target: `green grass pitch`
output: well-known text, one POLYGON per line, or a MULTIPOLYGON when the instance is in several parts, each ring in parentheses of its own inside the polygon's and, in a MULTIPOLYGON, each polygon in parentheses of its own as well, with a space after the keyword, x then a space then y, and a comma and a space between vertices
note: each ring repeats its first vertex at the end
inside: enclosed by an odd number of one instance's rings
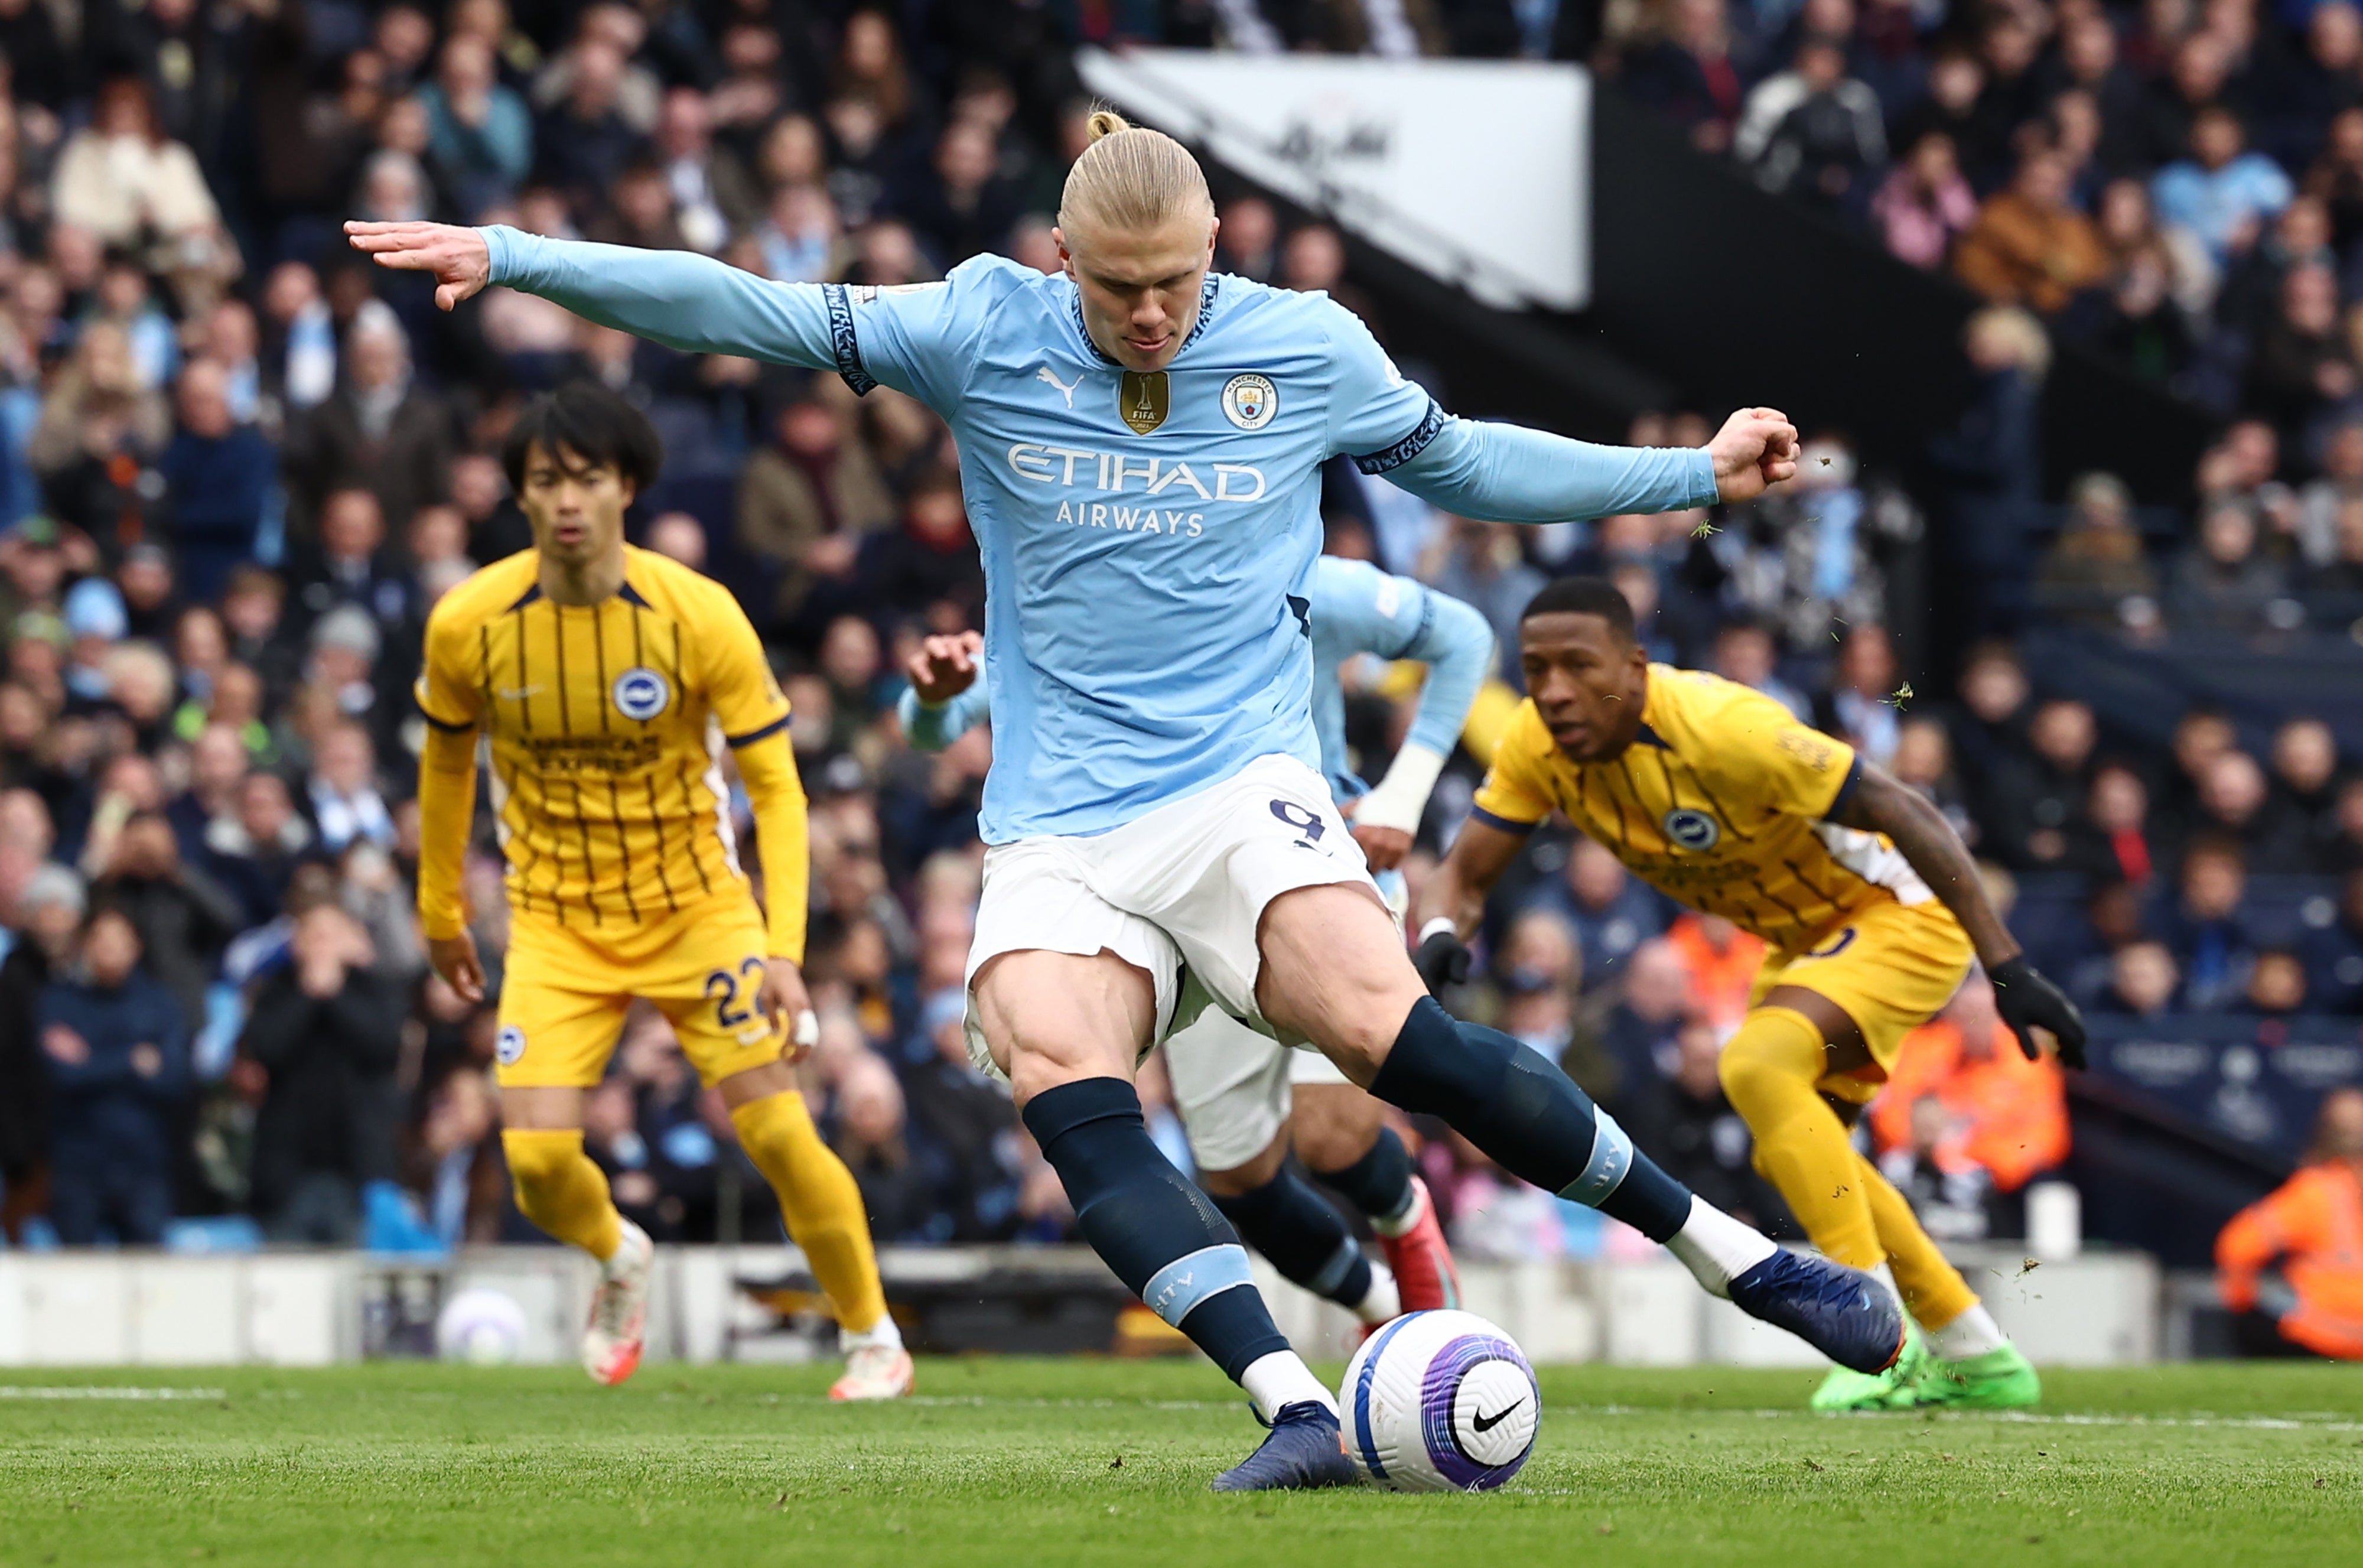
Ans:
POLYGON ((1327 1494, 1216 1497, 1205 1482, 1259 1436, 1230 1386, 1203 1362, 973 1360, 923 1362, 918 1400, 894 1407, 831 1407, 825 1368, 647 1366, 622 1390, 597 1389, 571 1369, 482 1369, 398 1362, 330 1371, 0 1372, 0 1565, 177 1562, 605 1564, 1075 1563, 1535 1568, 1543 1563, 1992 1564, 2337 1563, 2363 1562, 2363 1367, 2223 1364, 2054 1373, 2041 1418, 1808 1415, 1804 1373, 1577 1368, 1545 1371, 1546 1418, 1537 1457, 1510 1488, 1488 1496, 1327 1494))

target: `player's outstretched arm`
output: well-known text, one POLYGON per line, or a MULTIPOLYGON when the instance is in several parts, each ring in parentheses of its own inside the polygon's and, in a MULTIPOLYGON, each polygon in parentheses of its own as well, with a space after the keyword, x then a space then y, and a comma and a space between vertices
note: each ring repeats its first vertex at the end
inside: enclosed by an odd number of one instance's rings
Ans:
POLYGON ((1752 498, 1795 473, 1798 432, 1777 409, 1753 408, 1735 412, 1711 442, 1701 448, 1628 448, 1603 446, 1509 425, 1451 418, 1416 455, 1384 473, 1392 483, 1456 515, 1491 520, 1537 524, 1630 513, 1657 513, 1752 498))
POLYGON ((546 239, 501 226, 474 228, 430 223, 353 223, 344 226, 350 243, 389 269, 427 272, 437 279, 437 304, 447 311, 494 284, 544 296, 589 319, 686 351, 740 355, 815 370, 838 364, 826 297, 821 285, 776 284, 693 252, 648 250, 546 239))
POLYGON ((898 701, 898 717, 909 745, 922 752, 940 752, 974 725, 990 720, 985 688, 977 683, 982 668, 983 640, 981 633, 971 630, 953 635, 933 635, 926 638, 906 662, 903 671, 909 684, 898 701))
POLYGON ((1448 854, 1425 883, 1414 912, 1414 928, 1419 934, 1413 962, 1432 993, 1467 979, 1470 957, 1462 938, 1481 921, 1484 899, 1525 846, 1525 836, 1492 825, 1474 814, 1464 822, 1448 854))
POLYGON ((1831 819, 1841 826, 1884 834, 1960 922, 1995 988, 1997 1008, 2030 1060, 2040 1054, 2034 1032, 2037 1028, 2055 1036, 2061 1061, 2069 1066, 2083 1066, 2086 1032, 2080 1012, 2067 995, 2032 966, 1991 901, 1967 847, 1934 804, 1874 764, 1858 762, 1860 775, 1831 819))

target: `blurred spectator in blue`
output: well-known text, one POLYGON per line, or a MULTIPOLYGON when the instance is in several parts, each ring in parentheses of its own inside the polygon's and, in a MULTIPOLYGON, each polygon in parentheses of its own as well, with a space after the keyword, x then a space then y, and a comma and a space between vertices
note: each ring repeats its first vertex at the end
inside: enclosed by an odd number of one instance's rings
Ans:
POLYGON ((77 962, 42 992, 39 1020, 40 1047, 48 1060, 53 1106, 50 1218, 66 1245, 91 1245, 109 1232, 121 1244, 156 1246, 173 1210, 172 1149, 190 1085, 184 1014, 170 989, 144 973, 139 932, 122 911, 103 906, 91 916, 82 935, 77 962))
POLYGON ((394 1084, 406 1006, 398 984, 375 968, 376 956, 362 928, 339 908, 324 903, 297 917, 289 944, 289 962, 261 982, 239 1043, 241 1087, 261 1095, 254 1124, 251 1204, 268 1236, 278 1241, 349 1245, 359 1232, 361 1186, 394 1174, 394 1084))
POLYGON ((1952 528, 1938 534, 1950 557, 1939 568, 1958 573, 1960 632, 1977 639, 2014 628, 2022 611, 2032 564, 2027 528, 2041 494, 2042 460, 2037 433, 2041 390, 2050 360, 2050 344, 2036 317, 2016 307, 1995 306, 1978 311, 1965 328, 1964 346, 1974 379, 1972 396, 1955 429, 1929 443, 1930 464, 1951 490, 1952 528))
MULTIPOLYGON (((286 780, 276 773, 258 770, 244 773, 231 795, 228 811, 210 817, 204 828, 204 852, 197 862, 239 902, 241 930, 267 924, 283 911, 294 870, 314 840, 310 825, 295 808, 286 780)), ((227 732, 219 727, 207 730, 208 735, 227 732)))
POLYGON ((2190 124, 2190 156, 2161 170, 2153 180, 2153 198, 2161 225, 2191 232, 2220 265, 2257 241, 2264 223, 2288 205, 2295 193, 2291 178, 2266 155, 2246 149, 2247 133, 2236 112, 2218 103, 2200 109, 2190 124))
POLYGON ((1903 702, 1892 636, 1883 626, 1865 624, 1847 628, 1831 685, 1814 703, 1814 722, 1826 732, 1843 738, 1869 762, 1883 767, 1892 762, 1899 742, 1903 702))
POLYGON ((1442 594, 1470 605, 1483 615, 1494 632, 1503 677, 1515 689, 1523 691, 1523 678, 1516 655, 1518 625, 1525 606, 1548 580, 1523 559, 1523 531, 1514 526, 1455 517, 1442 545, 1446 552, 1440 563, 1424 566, 1419 574, 1442 594))
POLYGON ((2324 1010, 2351 1016, 2363 1013, 2363 870, 2347 873, 2334 917, 2326 925, 2309 932, 2302 951, 2309 973, 2309 993, 2324 1010))
POLYGON ((241 928, 243 911, 227 892, 197 867, 183 861, 171 822, 160 808, 143 806, 134 809, 110 837, 100 823, 92 833, 96 862, 103 869, 94 884, 94 903, 130 920, 139 939, 144 973, 172 994, 185 1020, 205 1018, 205 995, 224 948, 241 928))
POLYGON ((251 557, 277 473, 278 453, 252 424, 241 423, 232 408, 230 373, 210 360, 196 360, 183 372, 176 391, 178 430, 157 462, 165 484, 184 587, 196 600, 213 600, 231 567, 251 557))
POLYGON ((430 153, 440 179, 453 194, 464 221, 494 203, 513 195, 533 168, 535 148, 532 116, 522 96, 499 82, 495 58, 488 41, 474 34, 456 31, 444 41, 434 79, 417 92, 429 117, 430 153))
POLYGON ((584 36, 568 51, 570 68, 562 99, 542 114, 535 129, 534 165, 537 176, 566 194, 585 210, 595 209, 630 161, 645 148, 645 139, 624 115, 621 99, 627 64, 626 57, 606 38, 584 36))
POLYGON ((1600 984, 1619 975, 1628 956, 1647 939, 1660 935, 1667 922, 1663 896, 1627 873, 1614 852, 1589 839, 1578 838, 1572 846, 1563 876, 1536 892, 1531 902, 1568 918, 1577 935, 1583 959, 1583 973, 1588 984, 1600 984))
POLYGON ((2256 949, 2246 920, 2247 863, 2238 840, 2216 834, 2195 839, 2186 851, 2175 895, 2152 923, 2176 957, 2183 973, 2183 1005, 2201 1011, 2217 1011, 2235 1005, 2245 989, 2256 949))
POLYGON ((2098 1014, 2157 1020, 2168 1017, 2173 1009, 2180 982, 2180 968, 2173 951, 2162 941, 2144 939, 2120 947, 2110 958, 2106 984, 2085 1004, 2098 1014))
POLYGON ((1777 673, 1776 645, 1771 633, 1759 622, 1743 619, 1727 623, 1715 635, 1709 666, 1715 673, 1772 697, 1802 720, 1811 718, 1812 702, 1777 673))
POLYGON ((1679 1035, 1692 1010, 1690 975, 1676 949, 1661 939, 1643 942, 1633 953, 1605 1010, 1594 1010, 1586 1020, 1595 1052, 1614 1071, 1611 1097, 1644 1095, 1645 1086, 1668 1077, 1679 1066, 1679 1035))
POLYGON ((331 726, 317 739, 314 764, 305 784, 305 803, 318 842, 330 852, 340 852, 357 839, 391 846, 395 840, 395 825, 382 788, 375 751, 366 729, 355 723, 340 722, 331 726))
POLYGON ((2247 504, 2235 498, 2211 502, 2202 512, 2196 539, 2176 564, 2168 588, 2168 614, 2174 626, 2194 629, 2254 630, 2264 625, 2269 607, 2288 595, 2285 569, 2259 548, 2258 520, 2247 504))
POLYGON ((50 1070, 45 1062, 41 1013, 44 990, 67 969, 84 916, 84 891, 80 878, 63 865, 41 864, 26 879, 10 911, 7 951, 0 965, 0 1235, 10 1247, 24 1245, 26 1221, 43 1212, 48 1203, 52 1138, 50 1070))

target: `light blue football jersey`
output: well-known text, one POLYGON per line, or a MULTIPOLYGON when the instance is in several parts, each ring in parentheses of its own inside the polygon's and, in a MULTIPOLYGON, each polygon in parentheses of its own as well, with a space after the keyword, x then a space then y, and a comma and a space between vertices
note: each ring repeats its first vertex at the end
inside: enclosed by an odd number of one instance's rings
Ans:
MULTIPOLYGON (((1406 577, 1391 575, 1368 563, 1325 555, 1316 558, 1312 581, 1313 715, 1322 770, 1340 803, 1368 792, 1352 765, 1345 731, 1345 699, 1340 672, 1344 662, 1361 653, 1426 663, 1429 671, 1407 740, 1448 757, 1477 692, 1492 666, 1494 648, 1491 627, 1475 609, 1406 577)), ((897 710, 907 739, 918 751, 938 751, 975 725, 991 719, 992 659, 988 657, 984 679, 941 705, 923 705, 906 686, 897 710)))
POLYGON ((914 395, 949 421, 961 454, 963 492, 986 576, 986 675, 997 743, 980 823, 985 841, 1102 832, 1231 775, 1258 756, 1281 752, 1320 765, 1312 710, 1311 573, 1320 547, 1319 465, 1338 453, 1460 515, 1536 522, 1704 505, 1717 491, 1703 450, 1604 449, 1511 427, 1453 420, 1396 371, 1357 317, 1328 299, 1215 273, 1205 280, 1198 322, 1166 373, 1128 373, 1089 342, 1073 282, 986 255, 960 264, 944 283, 897 288, 776 284, 694 254, 560 241, 486 228, 494 283, 542 295, 589 318, 679 348, 838 371, 858 393, 882 384, 914 395))

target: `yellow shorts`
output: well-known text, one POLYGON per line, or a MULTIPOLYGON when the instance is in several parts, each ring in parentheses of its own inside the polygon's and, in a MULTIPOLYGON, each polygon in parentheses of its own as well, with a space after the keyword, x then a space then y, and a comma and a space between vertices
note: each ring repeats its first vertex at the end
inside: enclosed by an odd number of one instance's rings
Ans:
POLYGON ((1933 899, 1914 906, 1885 900, 1866 908, 1808 951, 1768 952, 1751 988, 1750 1004, 1755 1006, 1777 985, 1795 985, 1815 992, 1838 1006, 1859 1028, 1874 1061, 1848 1073, 1825 1074, 1815 1086, 1823 1093, 1862 1105, 1876 1095, 1897 1059, 1904 1036, 1939 1013, 1958 988, 1974 959, 1973 946, 1951 912, 1933 899))
POLYGON ((498 1008, 497 1077, 502 1086, 594 1087, 601 1081, 634 1000, 651 1002, 672 1023, 685 1056, 706 1085, 780 1059, 783 1040, 756 1005, 766 965, 767 933, 760 911, 743 887, 658 918, 631 924, 610 917, 603 929, 574 918, 564 928, 544 916, 515 917, 498 1008))

